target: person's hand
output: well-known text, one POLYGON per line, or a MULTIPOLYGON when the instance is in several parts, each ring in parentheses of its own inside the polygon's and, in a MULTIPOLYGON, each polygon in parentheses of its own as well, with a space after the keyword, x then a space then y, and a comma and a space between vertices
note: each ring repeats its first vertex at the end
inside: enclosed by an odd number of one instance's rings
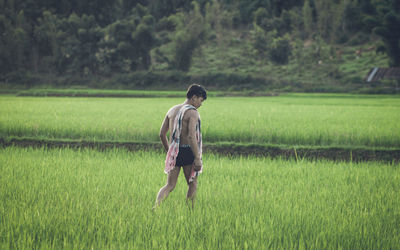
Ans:
POLYGON ((200 159, 198 158, 197 157, 194 161, 194 170, 196 171, 200 171, 202 166, 202 163, 200 159))

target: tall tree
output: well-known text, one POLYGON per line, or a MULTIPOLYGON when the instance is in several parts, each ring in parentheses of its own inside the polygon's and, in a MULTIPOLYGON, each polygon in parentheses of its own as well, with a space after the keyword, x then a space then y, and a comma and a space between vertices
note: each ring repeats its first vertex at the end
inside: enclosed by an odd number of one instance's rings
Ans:
POLYGON ((133 33, 132 36, 133 42, 136 46, 137 53, 140 61, 140 65, 139 67, 146 70, 150 68, 151 62, 150 50, 152 49, 155 43, 154 30, 154 19, 151 15, 147 15, 142 18, 141 22, 133 33))
POLYGON ((374 33, 381 37, 381 38, 384 43, 386 53, 390 59, 390 66, 400 66, 400 5, 400 1, 396 0, 383 0, 381 1, 374 1, 373 4, 375 5, 377 12, 375 15, 371 15, 367 17, 364 21, 367 26, 373 29, 374 33))
POLYGON ((104 28, 104 34, 99 44, 99 48, 96 55, 103 73, 118 72, 130 72, 134 70, 147 69, 151 66, 150 50, 155 46, 154 29, 154 19, 149 13, 147 8, 139 4, 135 8, 131 10, 130 14, 123 19, 118 20, 104 28))
POLYGON ((302 10, 304 27, 304 31, 307 35, 308 36, 312 34, 314 29, 314 24, 313 9, 312 9, 313 7, 310 0, 305 0, 302 10))
POLYGON ((0 72, 6 73, 20 69, 25 69, 30 67, 30 62, 29 58, 31 43, 30 35, 31 31, 31 26, 26 18, 23 10, 14 9, 14 4, 11 0, 8 4, 2 3, 6 7, 0 13, 0 49, 1 53, 0 58, 0 65, 1 67, 0 72))
POLYGON ((38 52, 38 58, 37 58, 34 66, 36 70, 43 71, 47 73, 51 73, 55 71, 62 71, 61 64, 63 59, 63 55, 61 49, 61 42, 57 35, 62 34, 62 32, 59 28, 62 21, 57 16, 49 11, 44 11, 41 18, 38 18, 38 23, 35 27, 34 34, 34 41, 36 45, 38 52))
POLYGON ((185 71, 189 71, 192 61, 192 57, 195 50, 200 46, 204 39, 206 30, 206 24, 205 19, 202 15, 200 11, 200 6, 196 2, 192 2, 194 7, 192 11, 187 15, 183 16, 176 28, 176 32, 173 36, 173 49, 174 53, 172 63, 172 67, 179 70, 185 71))

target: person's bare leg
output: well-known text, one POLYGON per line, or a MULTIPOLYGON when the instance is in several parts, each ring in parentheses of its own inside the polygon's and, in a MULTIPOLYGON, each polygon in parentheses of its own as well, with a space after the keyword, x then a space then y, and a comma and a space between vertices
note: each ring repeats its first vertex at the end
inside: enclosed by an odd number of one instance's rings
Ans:
POLYGON ((186 198, 186 202, 191 201, 192 209, 194 208, 195 197, 197 188, 197 176, 193 181, 189 183, 190 174, 193 166, 191 165, 187 165, 189 166, 184 166, 183 169, 186 180, 188 184, 188 190, 186 198))
POLYGON ((175 188, 177 181, 179 175, 180 169, 179 167, 175 167, 169 172, 166 185, 161 188, 158 193, 156 201, 154 208, 160 205, 163 200, 168 196, 171 191, 175 188))

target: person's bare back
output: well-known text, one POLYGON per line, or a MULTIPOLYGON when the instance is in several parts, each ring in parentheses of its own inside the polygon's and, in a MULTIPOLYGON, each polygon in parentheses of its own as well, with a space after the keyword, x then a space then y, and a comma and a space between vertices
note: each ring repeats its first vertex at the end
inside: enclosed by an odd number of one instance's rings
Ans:
MULTIPOLYGON (((192 150, 195 160, 200 158, 199 151, 196 139, 196 124, 198 123, 199 117, 197 110, 191 109, 186 111, 182 119, 182 128, 180 136, 180 146, 185 145, 189 145, 192 150)), ((168 119, 169 127, 170 132, 174 128, 175 124, 174 123, 176 118, 181 108, 186 104, 180 104, 171 108, 166 115, 168 119)), ((170 133, 169 138, 169 143, 171 143, 172 137, 172 133, 170 133)))

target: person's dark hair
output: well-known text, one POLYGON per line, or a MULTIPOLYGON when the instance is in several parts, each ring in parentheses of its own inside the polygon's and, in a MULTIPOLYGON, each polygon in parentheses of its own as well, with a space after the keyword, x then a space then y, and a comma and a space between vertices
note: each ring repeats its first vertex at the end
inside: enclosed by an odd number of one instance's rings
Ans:
POLYGON ((205 89, 205 88, 198 84, 191 84, 188 89, 187 91, 187 95, 186 95, 188 99, 191 99, 193 95, 196 95, 198 97, 203 97, 204 100, 208 99, 207 98, 207 93, 205 89))

